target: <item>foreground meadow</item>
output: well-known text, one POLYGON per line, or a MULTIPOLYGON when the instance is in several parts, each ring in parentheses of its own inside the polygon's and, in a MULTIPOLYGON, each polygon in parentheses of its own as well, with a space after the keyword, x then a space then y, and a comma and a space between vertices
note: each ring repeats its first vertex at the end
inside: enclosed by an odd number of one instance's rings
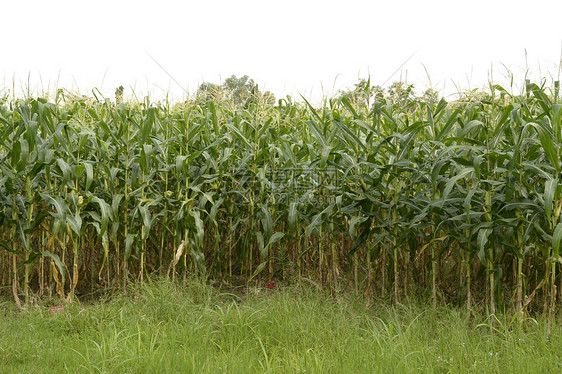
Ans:
POLYGON ((562 368, 562 327, 554 326, 549 337, 545 338, 546 325, 544 321, 527 320, 522 327, 511 318, 499 316, 493 329, 489 319, 481 317, 470 318, 464 309, 446 307, 432 308, 409 299, 407 305, 390 306, 384 300, 368 303, 348 294, 328 295, 306 285, 298 284, 287 286, 277 283, 274 289, 252 287, 243 291, 236 289, 225 292, 199 281, 189 280, 182 286, 165 281, 128 289, 127 295, 119 294, 107 300, 90 305, 70 304, 62 311, 51 314, 47 304, 31 306, 24 311, 17 311, 13 303, 3 303, 0 318, 0 373, 335 373, 459 373, 533 373, 560 372, 562 368))

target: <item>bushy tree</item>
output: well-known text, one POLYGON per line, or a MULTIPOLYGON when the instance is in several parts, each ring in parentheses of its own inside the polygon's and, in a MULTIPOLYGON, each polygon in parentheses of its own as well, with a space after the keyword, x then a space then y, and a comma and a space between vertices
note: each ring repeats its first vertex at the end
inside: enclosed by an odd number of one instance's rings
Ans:
POLYGON ((269 91, 261 92, 254 80, 245 75, 239 78, 233 75, 224 81, 221 85, 213 83, 207 82, 202 83, 199 87, 196 94, 196 101, 203 102, 211 100, 217 101, 230 100, 235 105, 246 105, 250 103, 262 103, 270 105, 274 105, 276 100, 274 94, 269 91))
POLYGON ((258 85, 251 79, 246 75, 239 78, 233 75, 226 79, 222 85, 222 87, 226 94, 236 105, 245 104, 249 100, 256 101, 255 99, 259 97, 259 92, 258 85))

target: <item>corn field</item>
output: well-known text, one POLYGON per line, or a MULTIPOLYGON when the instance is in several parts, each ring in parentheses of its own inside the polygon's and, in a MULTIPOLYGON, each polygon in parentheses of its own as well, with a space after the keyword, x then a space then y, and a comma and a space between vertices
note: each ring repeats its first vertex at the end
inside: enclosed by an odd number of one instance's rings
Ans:
POLYGON ((514 95, 498 85, 479 100, 402 103, 388 98, 377 101, 331 98, 320 107, 287 99, 272 103, 237 105, 211 101, 185 104, 113 103, 109 100, 66 100, 58 94, 53 103, 43 98, 5 101, 0 105, 0 286, 22 306, 42 297, 58 295, 70 300, 92 289, 119 289, 131 282, 146 282, 156 275, 179 279, 195 274, 225 282, 301 278, 327 291, 347 288, 366 297, 389 297, 396 303, 411 295, 421 295, 434 305, 453 303, 493 314, 502 309, 520 314, 543 313, 552 319, 558 308, 557 289, 561 286, 560 263, 562 188, 562 113, 557 82, 552 90, 528 82, 524 94, 514 95))

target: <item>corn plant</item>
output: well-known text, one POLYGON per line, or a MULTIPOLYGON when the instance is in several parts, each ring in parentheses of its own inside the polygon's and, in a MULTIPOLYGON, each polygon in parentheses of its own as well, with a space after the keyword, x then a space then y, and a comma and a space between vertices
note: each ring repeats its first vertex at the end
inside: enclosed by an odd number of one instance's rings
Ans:
POLYGON ((43 98, 3 102, 0 108, 0 262, 2 286, 8 287, 18 304, 29 304, 33 297, 57 294, 70 301, 84 292, 108 292, 132 282, 149 282, 154 274, 185 279, 192 274, 233 282, 299 277, 320 287, 335 290, 349 287, 370 297, 390 297, 397 303, 409 294, 418 293, 437 306, 441 301, 464 304, 469 311, 482 305, 490 314, 511 309, 522 320, 526 313, 543 312, 553 322, 559 298, 562 191, 561 181, 562 115, 557 90, 530 83, 520 96, 496 85, 479 100, 426 101, 377 96, 359 100, 344 96, 326 99, 320 107, 286 98, 276 103, 189 102, 174 106, 146 101, 113 103, 108 100, 57 97, 54 104, 43 98))

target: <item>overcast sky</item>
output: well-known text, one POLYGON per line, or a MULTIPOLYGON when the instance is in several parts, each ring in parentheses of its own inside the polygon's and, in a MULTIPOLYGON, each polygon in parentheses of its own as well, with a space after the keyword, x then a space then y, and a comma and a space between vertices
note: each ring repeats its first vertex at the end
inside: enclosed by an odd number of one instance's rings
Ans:
POLYGON ((360 78, 370 76, 373 84, 388 84, 400 79, 414 84, 418 93, 429 87, 450 93, 459 88, 480 88, 490 79, 505 85, 510 70, 519 86, 527 73, 534 82, 545 77, 550 84, 559 74, 562 40, 562 1, 475 0, 469 1, 411 0, 395 1, 318 1, 314 0, 256 1, 245 0, 229 1, 125 1, 121 0, 73 1, 60 0, 26 1, 2 1, 0 17, 0 87, 11 89, 15 82, 18 97, 29 87, 35 95, 61 86, 88 95, 95 86, 107 97, 112 97, 117 86, 124 85, 126 95, 135 91, 139 97, 149 92, 155 100, 168 92, 177 99, 194 92, 201 82, 208 81, 217 83, 231 75, 248 75, 258 83, 261 90, 269 90, 280 96, 289 94, 317 100, 340 89, 350 88, 360 78))

